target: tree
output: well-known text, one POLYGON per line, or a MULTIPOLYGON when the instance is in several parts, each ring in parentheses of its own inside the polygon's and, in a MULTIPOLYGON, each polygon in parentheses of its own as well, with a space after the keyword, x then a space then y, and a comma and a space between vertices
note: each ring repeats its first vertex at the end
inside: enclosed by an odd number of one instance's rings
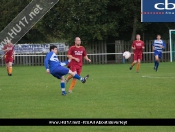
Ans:
POLYGON ((48 30, 52 30, 51 34, 55 36, 57 35, 58 37, 66 39, 70 41, 76 37, 76 36, 80 36, 81 37, 83 41, 107 40, 109 34, 114 35, 112 36, 117 36, 117 32, 118 24, 116 20, 116 12, 108 12, 107 7, 109 3, 109 0, 103 0, 103 2, 100 1, 102 0, 95 0, 97 1, 92 0, 88 0, 84 1, 80 0, 77 1, 73 0, 68 1, 60 0, 56 7, 53 9, 44 17, 42 26, 44 26, 44 28, 48 30), (53 17, 48 17, 51 16, 53 17))
POLYGON ((124 26, 123 30, 128 30, 132 29, 131 37, 130 39, 132 42, 135 38, 135 36, 138 30, 143 30, 144 24, 143 24, 139 22, 140 20, 141 5, 141 1, 139 0, 127 1, 129 0, 119 0, 118 3, 118 8, 120 8, 119 15, 120 13, 120 21, 121 21, 125 22, 121 25, 124 26))
MULTIPOLYGON (((31 29, 20 41, 20 43, 28 42, 32 43, 39 42, 53 42, 53 40, 65 40, 72 44, 75 37, 78 36, 83 40, 83 43, 102 40, 107 41, 113 41, 117 39, 124 40, 131 40, 135 39, 136 32, 142 35, 144 33, 145 38, 151 39, 155 37, 157 33, 161 34, 163 38, 168 38, 168 27, 172 29, 175 28, 175 23, 141 23, 140 4, 140 0, 135 0, 131 1, 125 0, 95 0, 71 0, 67 1, 61 0, 31 29)), ((23 10, 31 0, 1 0, 2 5, 0 9, 0 29, 3 30, 6 26, 9 23, 17 16, 19 12, 23 10)))
POLYGON ((0 9, 0 30, 2 30, 17 16, 28 4, 31 0, 7 0, 9 1, 5 0, 1 0, 1 5, 2 5, 0 9))

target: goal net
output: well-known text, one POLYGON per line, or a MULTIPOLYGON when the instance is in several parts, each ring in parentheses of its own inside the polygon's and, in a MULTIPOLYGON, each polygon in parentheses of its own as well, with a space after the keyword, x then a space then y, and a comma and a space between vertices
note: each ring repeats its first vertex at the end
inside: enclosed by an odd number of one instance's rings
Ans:
POLYGON ((170 62, 171 62, 175 61, 175 29, 173 30, 169 30, 170 44, 170 62))

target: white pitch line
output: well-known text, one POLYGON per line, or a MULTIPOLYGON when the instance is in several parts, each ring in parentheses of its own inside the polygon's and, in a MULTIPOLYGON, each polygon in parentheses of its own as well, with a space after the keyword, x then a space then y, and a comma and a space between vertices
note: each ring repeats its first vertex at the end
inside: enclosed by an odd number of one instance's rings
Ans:
POLYGON ((148 76, 146 75, 141 77, 146 78, 163 78, 161 79, 168 78, 175 78, 175 77, 158 77, 154 76, 156 77, 152 76, 148 76))

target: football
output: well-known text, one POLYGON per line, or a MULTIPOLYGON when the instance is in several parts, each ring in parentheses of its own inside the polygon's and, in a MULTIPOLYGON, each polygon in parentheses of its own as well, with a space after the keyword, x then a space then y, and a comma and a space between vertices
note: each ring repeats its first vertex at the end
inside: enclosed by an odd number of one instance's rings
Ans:
POLYGON ((129 51, 125 51, 123 54, 123 56, 125 59, 129 59, 131 57, 131 53, 129 51))

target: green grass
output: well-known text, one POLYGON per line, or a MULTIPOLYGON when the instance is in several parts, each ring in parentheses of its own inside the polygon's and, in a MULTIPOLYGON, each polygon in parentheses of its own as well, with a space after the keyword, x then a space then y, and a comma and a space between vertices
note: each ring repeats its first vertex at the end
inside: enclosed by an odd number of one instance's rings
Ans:
MULTIPOLYGON (((90 77, 86 84, 84 84, 77 82, 72 94, 68 94, 67 96, 61 96, 61 92, 59 80, 45 73, 44 67, 35 66, 31 67, 25 66, 23 67, 13 66, 13 76, 9 77, 7 75, 5 67, 0 67, 0 71, 1 75, 0 80, 0 118, 175 118, 175 69, 174 67, 175 63, 161 63, 158 72, 153 71, 153 64, 149 63, 147 64, 141 64, 141 68, 140 73, 135 73, 135 66, 131 72, 129 69, 130 64, 100 65, 87 65, 83 67, 82 75, 90 74, 90 77)), ((138 131, 153 132, 171 132, 175 131, 175 127, 101 127, 92 127, 88 126, 80 127, 58 127, 0 127, 0 132, 30 132, 32 131, 41 132, 45 131, 50 132, 54 131, 87 132, 104 132, 108 131, 113 132, 119 131, 126 132, 134 132, 138 131)), ((70 81, 66 87, 68 89, 70 81)))

